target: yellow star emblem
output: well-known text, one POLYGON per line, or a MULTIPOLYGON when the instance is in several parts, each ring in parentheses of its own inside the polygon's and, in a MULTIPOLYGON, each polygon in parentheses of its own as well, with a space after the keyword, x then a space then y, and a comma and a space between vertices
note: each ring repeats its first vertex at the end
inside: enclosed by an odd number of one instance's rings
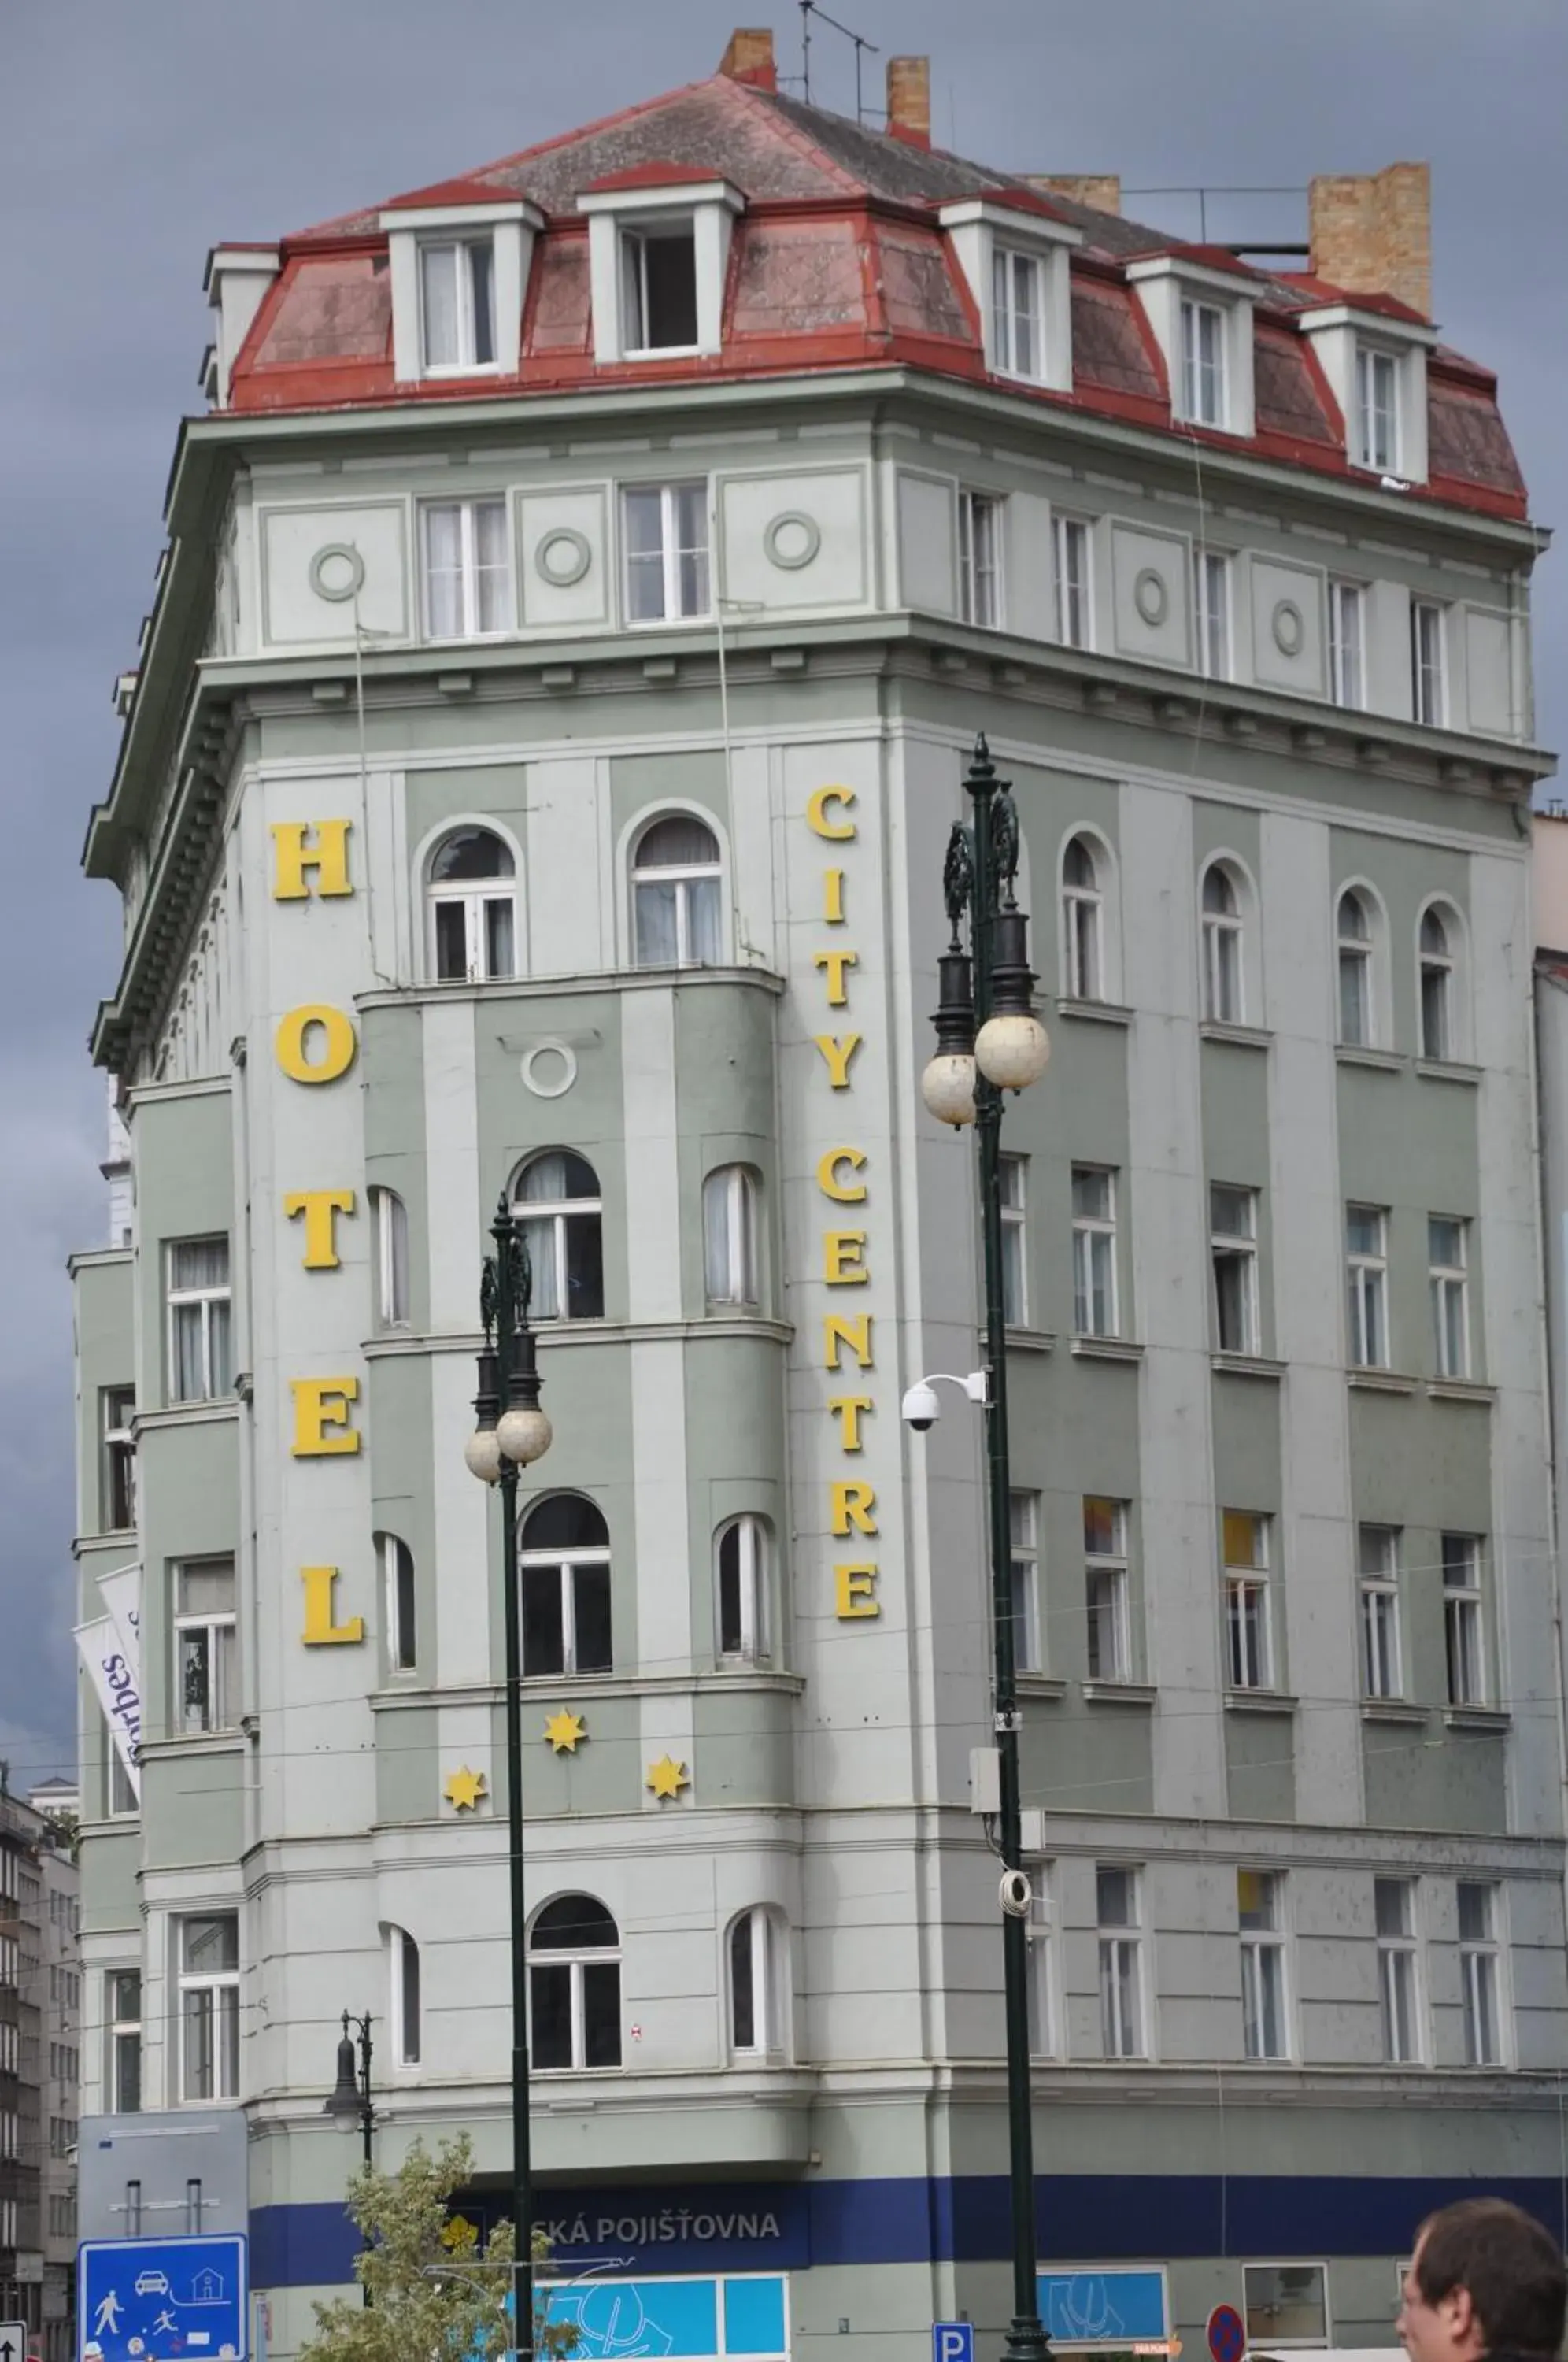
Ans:
POLYGON ((545 1738, 557 1753, 573 1753, 587 1735, 585 1717, 563 1709, 547 1717, 545 1727, 545 1738))
POLYGON ((668 1753, 658 1760, 649 1765, 646 1784, 659 1800, 677 1799, 683 1789, 690 1785, 685 1763, 674 1761, 668 1753))
POLYGON ((465 1766, 450 1773, 444 1783, 443 1794, 458 1812, 472 1811, 488 1791, 487 1774, 476 1772, 465 1766))

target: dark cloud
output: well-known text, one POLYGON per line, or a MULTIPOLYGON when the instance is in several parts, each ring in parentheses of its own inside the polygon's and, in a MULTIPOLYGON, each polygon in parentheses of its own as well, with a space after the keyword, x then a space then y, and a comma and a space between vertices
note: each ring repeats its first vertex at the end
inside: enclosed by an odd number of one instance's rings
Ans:
MULTIPOLYGON (((149 602, 168 457, 207 335, 199 281, 205 249, 219 238, 264 237, 457 172, 713 69, 734 19, 718 0, 594 0, 575 10, 531 0, 10 0, 0 23, 0 450, 5 451, 0 646, 4 650, 5 922, 0 929, 0 1004, 13 1013, 0 1063, 7 1120, 0 1178, 0 1495, 6 1546, 0 1561, 0 1734, 19 1781, 70 1759, 71 1377, 64 1253, 104 1238, 101 1090, 83 1051, 94 1004, 115 980, 117 919, 108 889, 83 885, 75 868, 87 808, 106 784, 116 742, 108 693, 149 602)), ((1568 13, 1551 0, 1319 0, 1311 8, 1265 0, 842 0, 833 12, 889 51, 930 52, 937 139, 1013 170, 1120 171, 1130 187, 1303 188, 1309 174, 1425 158, 1435 167, 1436 306, 1449 340, 1496 367, 1539 516, 1561 514, 1568 461, 1557 423, 1568 359, 1561 237, 1568 168, 1559 118, 1568 75, 1568 13)), ((1301 236, 1304 194, 1213 197, 1206 226, 1217 237, 1301 236)), ((1565 590, 1548 564, 1538 606, 1542 736, 1561 727, 1565 590)), ((818 101, 853 108, 852 52, 823 27, 812 51, 818 101)), ((799 14, 791 0, 735 2, 736 16, 774 18, 784 71, 799 68, 799 14)), ((1198 201, 1175 195, 1138 199, 1138 210, 1191 236, 1198 201)), ((866 97, 879 99, 881 59, 867 60, 866 97)))

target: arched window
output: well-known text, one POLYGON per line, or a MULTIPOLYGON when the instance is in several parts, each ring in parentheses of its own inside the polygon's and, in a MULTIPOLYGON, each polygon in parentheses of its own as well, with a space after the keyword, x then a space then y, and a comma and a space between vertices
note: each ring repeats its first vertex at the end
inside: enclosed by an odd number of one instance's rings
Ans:
POLYGON ((1064 987, 1065 997, 1082 1000, 1104 999, 1104 898, 1093 846, 1083 835, 1077 835, 1068 842, 1063 856, 1062 902, 1064 987))
POLYGON ((614 1918, 600 1902, 581 1893, 554 1899, 538 1913, 529 1937, 530 2062, 536 2070, 616 2068, 622 2061, 619 1934, 614 1918))
POLYGON ((1228 866, 1216 861, 1204 872, 1201 893, 1201 912, 1204 1017, 1211 1022, 1239 1024, 1244 1021, 1242 915, 1236 881, 1228 866))
POLYGON ((532 1270, 531 1316, 538 1319, 602 1318, 603 1290, 601 1192, 597 1175, 586 1160, 570 1151, 549 1151, 529 1161, 514 1187, 514 1204, 522 1221, 532 1270))
POLYGON ((1426 911, 1420 919, 1419 967, 1420 1056, 1430 1061, 1449 1061, 1456 1057, 1457 1029, 1455 1001, 1457 925, 1450 913, 1434 905, 1426 911))
POLYGON ((1347 889, 1340 898, 1337 918, 1339 1009, 1339 1040, 1347 1046, 1369 1046, 1375 1039, 1372 922, 1364 897, 1356 889, 1347 889))
POLYGON ((407 1325, 410 1316, 408 1218, 405 1204, 398 1193, 384 1187, 371 1187, 369 1192, 372 1225, 375 1284, 375 1324, 379 1329, 407 1325))
POLYGON ((495 833, 471 824, 453 829, 438 844, 429 860, 427 891, 430 905, 435 976, 439 980, 485 980, 512 977, 515 971, 514 862, 510 849, 495 833))
POLYGON ((419 1948, 413 1937, 399 1926, 388 1926, 390 1956, 390 2015, 393 2060, 400 2066, 417 2066, 421 2060, 422 2027, 421 1972, 419 1948))
POLYGON ((598 1507, 580 1495, 565 1493, 549 1496, 531 1507, 523 1525, 519 1552, 524 1675, 536 1676, 610 1672, 613 1668, 609 1531, 598 1507))
POLYGON ((389 1670, 395 1672, 413 1672, 417 1662, 414 1566, 412 1551, 404 1541, 389 1532, 375 1535, 375 1545, 381 1573, 384 1620, 389 1670))
POLYGON ((745 1661, 766 1659, 769 1653, 769 1559, 767 1526, 761 1518, 745 1513, 722 1526, 717 1536, 717 1594, 719 1653, 722 1658, 745 1661))
POLYGON ((787 2048, 784 1992, 787 1938, 782 1921, 769 1907, 758 1905, 742 1912, 730 1925, 726 1941, 730 2044, 732 2054, 738 2057, 781 2057, 787 2048))
POLYGON ((708 1174, 703 1185, 703 1220, 706 1297, 710 1307, 733 1306, 756 1308, 760 1301, 756 1177, 747 1167, 729 1164, 708 1174))
POLYGON ((632 871, 636 965, 642 968, 720 963, 721 874, 719 844, 712 830, 696 817, 681 814, 657 819, 642 832, 636 845, 632 871))

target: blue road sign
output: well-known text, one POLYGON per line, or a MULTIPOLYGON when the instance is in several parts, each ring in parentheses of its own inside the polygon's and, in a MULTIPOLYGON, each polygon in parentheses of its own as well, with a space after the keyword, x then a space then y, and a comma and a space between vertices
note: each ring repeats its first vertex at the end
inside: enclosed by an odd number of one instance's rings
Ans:
POLYGON ((224 2236, 84 2242, 78 2251, 78 2336, 82 2362, 247 2362, 248 2299, 247 2242, 243 2236, 224 2236))
POLYGON ((933 2326, 933 2362, 975 2362, 975 2330, 970 2323, 934 2323, 933 2326))

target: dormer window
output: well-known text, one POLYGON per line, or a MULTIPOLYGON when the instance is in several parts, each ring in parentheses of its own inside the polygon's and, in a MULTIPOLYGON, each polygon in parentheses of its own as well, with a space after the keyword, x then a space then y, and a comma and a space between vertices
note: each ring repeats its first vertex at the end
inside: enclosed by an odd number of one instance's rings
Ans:
POLYGON ((1436 333, 1429 325, 1382 298, 1348 299, 1299 315, 1299 326, 1316 355, 1343 416, 1348 461, 1377 479, 1392 479, 1391 490, 1426 481, 1428 471, 1428 412, 1427 356, 1436 342, 1436 333))
POLYGON ((1041 283, 1041 267, 1037 258, 998 244, 992 251, 992 314, 995 345, 994 366, 999 372, 1034 381, 1041 379, 1043 344, 1043 308, 1041 283))
POLYGON ((495 367, 493 238, 423 244, 420 248, 421 341, 423 367, 425 374, 448 373, 495 367))
POLYGON ((1064 392, 1072 390, 1072 368, 1069 255, 1083 237, 1043 202, 1037 211, 1025 209, 1025 192, 967 199, 943 206, 939 217, 981 320, 987 365, 997 375, 1064 392))
POLYGON ((1166 367, 1173 420, 1243 438, 1253 434, 1253 312, 1256 281, 1240 263, 1233 274, 1194 252, 1179 249, 1135 259, 1127 264, 1127 275, 1137 292, 1166 367))
POLYGON ((1187 298, 1181 304, 1181 416, 1194 423, 1221 428, 1227 424, 1224 314, 1215 305, 1187 298))
POLYGON ((1394 353, 1360 343, 1356 355, 1356 414, 1359 448, 1356 455, 1359 464, 1369 469, 1396 475, 1399 474, 1398 400, 1398 362, 1394 353))
POLYGON ((627 227, 621 234, 621 253, 624 350, 629 357, 650 351, 694 349, 698 343, 697 260, 694 228, 689 221, 643 228, 627 227))

